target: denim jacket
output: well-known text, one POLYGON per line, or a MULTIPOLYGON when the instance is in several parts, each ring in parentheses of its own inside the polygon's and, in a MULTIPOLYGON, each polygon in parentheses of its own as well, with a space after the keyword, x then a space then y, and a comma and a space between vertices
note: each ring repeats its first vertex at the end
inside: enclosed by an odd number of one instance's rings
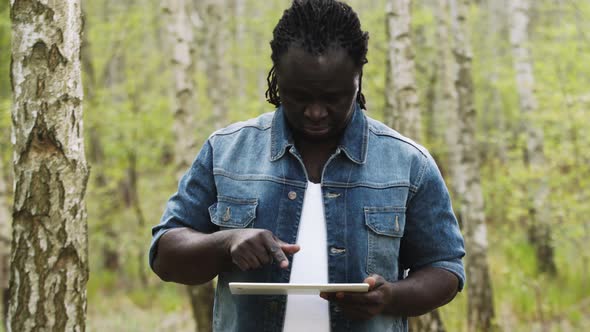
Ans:
MULTIPOLYGON (((414 270, 429 266, 446 269, 458 276, 461 289, 465 279, 461 258, 465 255, 463 240, 451 204, 448 192, 434 160, 425 149, 381 123, 368 117, 357 107, 335 151, 324 166, 321 183, 327 231, 328 275, 329 283, 358 283, 374 272, 391 282, 403 279, 405 269, 414 270)), ((189 227, 205 234, 227 229, 254 228, 268 229, 285 242, 295 244, 307 181, 307 174, 280 106, 275 112, 265 114, 245 122, 237 123, 213 133, 205 143, 192 166, 180 181, 178 191, 169 200, 160 224, 154 227, 149 257, 152 265, 157 249, 157 240, 168 230, 178 227, 189 227)), ((274 264, 256 270, 243 272, 237 269, 219 274, 215 298, 213 323, 215 331, 282 331, 287 296, 231 295, 228 285, 229 281, 289 283, 290 269, 283 270, 274 264)), ((332 331, 407 331, 407 319, 384 314, 367 321, 348 320, 335 305, 330 305, 330 323, 332 331)))

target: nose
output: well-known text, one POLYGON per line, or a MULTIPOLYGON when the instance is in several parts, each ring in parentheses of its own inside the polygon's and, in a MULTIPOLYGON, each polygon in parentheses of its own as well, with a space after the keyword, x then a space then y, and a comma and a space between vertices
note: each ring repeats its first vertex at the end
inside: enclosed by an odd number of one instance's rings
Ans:
POLYGON ((308 105, 307 105, 304 112, 305 117, 309 119, 310 121, 315 122, 320 122, 327 117, 328 113, 326 107, 323 105, 319 103, 312 103, 308 105))

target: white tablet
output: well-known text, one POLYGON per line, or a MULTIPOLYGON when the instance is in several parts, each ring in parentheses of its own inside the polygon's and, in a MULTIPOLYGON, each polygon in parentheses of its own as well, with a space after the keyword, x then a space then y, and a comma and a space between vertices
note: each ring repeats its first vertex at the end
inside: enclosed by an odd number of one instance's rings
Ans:
POLYGON ((297 294, 312 295, 317 294, 318 296, 320 292, 367 292, 369 288, 369 284, 365 283, 319 284, 300 284, 278 283, 252 283, 230 282, 229 285, 231 293, 235 295, 292 295, 297 294))

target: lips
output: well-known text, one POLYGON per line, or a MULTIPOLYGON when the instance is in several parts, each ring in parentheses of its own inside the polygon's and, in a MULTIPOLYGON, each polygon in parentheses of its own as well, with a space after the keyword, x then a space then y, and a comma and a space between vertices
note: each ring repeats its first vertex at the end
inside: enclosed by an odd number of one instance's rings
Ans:
POLYGON ((330 130, 331 129, 330 127, 322 126, 307 126, 303 128, 303 131, 307 134, 313 136, 319 136, 327 134, 330 130))

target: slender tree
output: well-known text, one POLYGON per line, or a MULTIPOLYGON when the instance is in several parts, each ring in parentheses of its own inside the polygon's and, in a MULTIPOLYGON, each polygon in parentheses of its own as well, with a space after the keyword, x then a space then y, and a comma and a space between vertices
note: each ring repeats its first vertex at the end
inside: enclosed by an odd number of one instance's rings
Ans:
POLYGON ((554 252, 551 240, 550 211, 547 198, 549 189, 546 175, 542 172, 545 165, 545 157, 543 144, 543 131, 534 122, 534 117, 538 110, 538 105, 535 93, 535 81, 529 42, 528 29, 530 20, 529 15, 531 4, 529 0, 512 0, 510 3, 511 21, 510 38, 512 46, 513 62, 522 118, 521 127, 525 137, 524 162, 532 176, 529 181, 527 190, 528 194, 529 239, 536 252, 537 264, 539 271, 555 275, 557 271, 554 260, 554 252))
MULTIPOLYGON (((407 0, 388 0, 386 4, 386 29, 388 44, 387 69, 386 76, 386 99, 385 116, 387 124, 391 126, 404 135, 418 141, 422 139, 421 113, 415 75, 415 69, 414 54, 411 35, 411 2, 407 0)), ((412 331, 445 331, 439 312, 436 310, 422 316, 410 319, 410 327, 412 331)))
POLYGON ((10 226, 11 218, 8 187, 5 180, 8 179, 7 170, 4 165, 2 158, 0 158, 0 293, 1 299, 0 308, 2 315, 2 320, 5 328, 6 328, 8 304, 9 300, 8 288, 9 284, 10 256, 11 228, 10 226))
POLYGON ((415 69, 414 54, 411 36, 411 2, 407 0, 388 0, 386 6, 386 28, 388 43, 388 48, 386 80, 386 103, 385 112, 387 124, 393 127, 401 133, 419 141, 421 140, 421 114, 415 76, 415 69))
POLYGON ((81 78, 80 50, 82 27, 80 0, 61 2, 36 2, 11 0, 11 14, 13 35, 11 77, 13 92, 13 106, 14 168, 16 183, 13 211, 13 230, 10 286, 9 331, 85 331, 86 285, 88 278, 87 225, 86 221, 85 192, 89 173, 84 154, 82 115, 83 88, 81 78))
MULTIPOLYGON (((233 18, 234 34, 234 54, 239 54, 240 46, 246 42, 246 21, 247 17, 246 12, 246 0, 231 0, 234 13, 233 18)), ((236 93, 241 98, 245 98, 246 94, 246 76, 244 68, 243 60, 241 57, 233 58, 233 67, 236 83, 236 93)))
POLYGON ((206 27, 205 33, 204 52, 205 70, 208 80, 207 94, 211 103, 212 115, 212 122, 215 128, 220 128, 227 122, 228 112, 228 99, 230 82, 229 71, 231 68, 227 58, 227 53, 229 50, 231 41, 229 25, 229 16, 225 12, 229 0, 203 0, 200 6, 200 11, 203 18, 204 27, 206 27))
MULTIPOLYGON (((434 114, 433 122, 435 122, 435 128, 444 128, 443 132, 436 131, 432 134, 444 137, 445 147, 442 158, 444 167, 448 172, 447 176, 450 177, 450 190, 453 196, 456 197, 461 185, 459 179, 461 171, 460 166, 460 153, 458 144, 460 127, 457 110, 458 106, 458 95, 454 85, 457 65, 453 56, 451 47, 449 47, 452 40, 450 31, 449 0, 439 0, 435 11, 436 19, 436 33, 437 51, 438 55, 437 59, 438 65, 437 75, 438 81, 435 90, 435 109, 439 111, 434 114)), ((459 224, 462 222, 459 214, 459 224)))
POLYGON ((460 168, 461 172, 456 173, 455 182, 459 183, 456 200, 459 207, 459 214, 462 221, 468 255, 466 256, 468 304, 468 331, 479 332, 493 331, 494 312, 491 281, 487 259, 488 244, 484 210, 484 202, 481 184, 479 150, 475 134, 477 127, 472 74, 472 56, 471 45, 467 31, 466 21, 470 0, 449 0, 453 41, 452 46, 456 64, 456 71, 454 83, 458 98, 458 107, 456 111, 460 120, 458 141, 460 168))
MULTIPOLYGON (((487 46, 491 55, 488 59, 489 66, 486 72, 489 84, 485 107, 483 114, 484 122, 483 128, 488 134, 493 133, 496 137, 505 133, 507 128, 503 109, 501 93, 499 89, 499 82, 500 76, 499 69, 501 65, 504 47, 502 48, 504 33, 507 23, 505 17, 507 14, 504 0, 486 0, 487 20, 487 28, 488 32, 485 36, 487 46)), ((507 151, 506 140, 501 137, 493 142, 486 141, 487 146, 483 152, 488 159, 490 154, 504 163, 507 159, 507 151)))
MULTIPOLYGON (((167 17, 167 34, 170 46, 173 51, 170 63, 173 73, 174 108, 173 112, 174 116, 175 150, 174 158, 178 176, 189 168, 196 152, 197 143, 195 135, 197 124, 195 120, 195 116, 199 110, 196 106, 196 87, 193 79, 195 67, 194 61, 195 47, 195 40, 194 31, 197 26, 191 21, 191 17, 195 18, 195 9, 192 2, 188 0, 168 0, 163 7, 164 13, 167 17)), ((190 301, 197 331, 212 331, 213 303, 214 290, 212 281, 200 286, 187 286, 187 291, 190 301)))
POLYGON ((194 35, 195 27, 191 20, 192 4, 191 0, 169 0, 163 3, 163 11, 166 17, 166 22, 168 42, 172 53, 169 61, 173 74, 173 104, 175 147, 174 155, 177 172, 184 172, 191 164, 197 149, 196 134, 196 124, 195 117, 198 111, 196 100, 196 89, 194 80, 195 66, 194 60, 195 48, 195 39, 194 35))

